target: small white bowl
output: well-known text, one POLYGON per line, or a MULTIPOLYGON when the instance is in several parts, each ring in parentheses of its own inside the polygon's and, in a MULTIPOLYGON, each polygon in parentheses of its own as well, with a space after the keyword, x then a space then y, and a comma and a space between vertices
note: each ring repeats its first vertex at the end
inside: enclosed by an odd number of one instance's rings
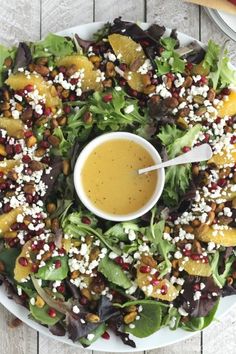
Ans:
POLYGON ((156 188, 152 196, 146 204, 141 208, 134 212, 128 214, 122 215, 116 215, 110 214, 99 209, 92 203, 86 194, 83 188, 82 180, 81 176, 81 172, 85 162, 93 150, 98 146, 103 143, 111 140, 124 139, 135 142, 147 150, 153 159, 155 164, 161 163, 161 158, 159 154, 155 148, 148 141, 141 137, 137 135, 131 133, 125 132, 113 132, 104 134, 96 138, 86 145, 78 157, 75 165, 74 172, 74 183, 77 194, 79 198, 86 208, 90 210, 94 214, 104 219, 114 221, 125 221, 132 220, 141 216, 148 212, 157 202, 161 195, 164 187, 165 179, 165 173, 164 168, 157 170, 158 175, 156 188))

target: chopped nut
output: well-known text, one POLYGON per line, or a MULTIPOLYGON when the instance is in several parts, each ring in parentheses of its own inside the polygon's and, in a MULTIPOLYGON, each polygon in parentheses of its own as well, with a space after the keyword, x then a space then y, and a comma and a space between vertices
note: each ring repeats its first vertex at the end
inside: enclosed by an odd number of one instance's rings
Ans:
POLYGON ((168 97, 166 98, 165 98, 163 102, 166 107, 168 108, 172 108, 172 109, 176 108, 179 104, 178 100, 174 97, 168 97))
POLYGON ((36 63, 39 65, 46 65, 48 62, 48 58, 46 57, 41 57, 37 59, 36 63))
POLYGON ((203 104, 204 100, 205 100, 203 96, 199 95, 197 95, 193 97, 193 99, 194 103, 201 104, 203 104))
POLYGON ((46 208, 48 213, 51 214, 55 212, 57 208, 56 204, 54 203, 48 203, 46 208))
POLYGON ((111 79, 107 79, 102 81, 103 87, 107 88, 111 88, 112 86, 112 80, 111 79))
POLYGON ((78 278, 79 274, 80 276, 80 273, 77 269, 76 271, 73 271, 70 276, 72 278, 70 279, 74 279, 78 278))
POLYGON ((202 248, 200 242, 196 240, 194 240, 193 243, 192 249, 193 253, 202 254, 202 248))
POLYGON ((27 139, 26 144, 28 148, 32 147, 33 146, 37 143, 37 141, 36 137, 33 135, 27 139))
POLYGON ((40 157, 44 156, 45 152, 45 149, 41 148, 39 148, 35 151, 35 155, 36 157, 40 157))
POLYGON ((0 263, 0 273, 3 273, 5 270, 5 266, 3 262, 1 260, 0 263))
POLYGON ((13 64, 13 59, 11 57, 7 57, 4 61, 4 65, 8 68, 11 68, 13 64))
POLYGON ((141 263, 145 263, 144 264, 149 266, 153 268, 155 268, 157 265, 157 263, 151 255, 147 255, 143 254, 141 256, 141 263))
POLYGON ((201 116, 207 112, 207 108, 204 106, 202 106, 196 110, 195 115, 197 116, 201 116))
POLYGON ((82 291, 81 292, 82 296, 83 296, 89 300, 90 302, 92 298, 92 297, 91 293, 88 288, 84 288, 80 290, 82 291))
POLYGON ((177 126, 181 128, 182 129, 188 129, 188 124, 183 117, 179 117, 176 122, 177 126))
POLYGON ((71 76, 77 71, 77 66, 74 64, 70 65, 66 70, 66 75, 70 77, 71 76))
POLYGON ((67 176, 69 174, 70 170, 70 165, 69 160, 63 160, 62 166, 63 174, 67 176))
POLYGON ((0 110, 3 111, 10 110, 10 103, 5 101, 6 102, 1 103, 0 106, 0 110))
POLYGON ((44 168, 44 164, 38 161, 33 160, 33 162, 32 160, 29 164, 29 168, 30 167, 32 171, 39 171, 43 169, 44 168))
POLYGON ((50 135, 48 138, 49 143, 53 146, 59 146, 60 142, 60 139, 57 137, 53 135, 50 135))
POLYGON ((137 311, 137 307, 135 305, 132 305, 125 307, 124 310, 126 313, 134 312, 137 311))
POLYGON ((146 87, 150 85, 151 85, 151 80, 149 75, 148 74, 144 74, 143 76, 142 74, 142 81, 144 86, 146 87))
POLYGON ((96 247, 93 247, 90 253, 90 261, 96 260, 98 257, 100 253, 100 251, 99 247, 95 246, 96 247))
POLYGON ((48 67, 43 65, 37 64, 35 65, 34 66, 34 71, 35 71, 39 74, 43 76, 47 76, 48 75, 50 71, 48 67))
POLYGON ((233 277, 229 276, 227 278, 227 283, 228 285, 232 285, 234 281, 233 277))
POLYGON ((232 208, 235 209, 236 209, 236 199, 235 197, 232 201, 232 208))
POLYGON ((193 165, 192 168, 192 172, 194 176, 198 176, 199 172, 199 166, 197 165, 193 165))
POLYGON ((3 156, 7 156, 7 153, 4 145, 2 144, 0 144, 0 155, 3 156))
POLYGON ((24 122, 25 122, 31 119, 33 115, 33 111, 31 107, 27 107, 22 113, 21 118, 23 121, 24 122))
POLYGON ((34 184, 28 183, 26 183, 23 188, 24 192, 26 193, 33 194, 35 192, 35 188, 34 184))
POLYGON ((93 121, 93 116, 91 112, 87 111, 86 111, 83 116, 83 121, 87 124, 91 124, 93 121))
POLYGON ((148 94, 147 95, 152 93, 155 92, 156 88, 156 86, 154 85, 150 85, 146 87, 143 89, 144 94, 148 94))
POLYGON ((39 308, 43 308, 45 304, 44 300, 38 295, 37 295, 35 303, 35 306, 39 308))
POLYGON ((210 211, 208 214, 208 217, 206 223, 207 225, 211 225, 213 222, 215 218, 215 212, 214 211, 210 211))
POLYGON ((187 76, 182 86, 186 88, 190 87, 192 84, 193 80, 191 76, 187 76))
POLYGON ((58 218, 54 218, 53 220, 52 218, 51 227, 53 232, 55 232, 59 230, 60 229, 60 225, 59 220, 58 218))
POLYGON ((124 322, 125 324, 129 324, 133 322, 136 318, 138 314, 137 311, 134 311, 129 313, 124 316, 124 322))
POLYGON ((58 123, 61 127, 62 126, 66 125, 67 121, 67 118, 65 116, 57 118, 58 123))
POLYGON ((100 321, 100 317, 97 315, 92 313, 88 313, 85 318, 87 322, 94 323, 98 322, 100 321))
POLYGON ((188 116, 188 115, 190 111, 191 110, 187 107, 186 107, 182 109, 180 109, 178 113, 180 117, 184 117, 188 116))
POLYGON ((106 67, 106 77, 115 77, 116 75, 115 69, 115 65, 111 62, 107 62, 106 67))

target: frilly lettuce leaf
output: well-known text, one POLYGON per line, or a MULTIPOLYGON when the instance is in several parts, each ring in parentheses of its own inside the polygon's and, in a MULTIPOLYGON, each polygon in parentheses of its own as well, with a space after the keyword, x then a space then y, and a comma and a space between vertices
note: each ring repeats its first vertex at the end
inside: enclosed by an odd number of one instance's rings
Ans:
POLYGON ((50 33, 49 33, 46 38, 40 41, 33 44, 31 48, 32 52, 33 58, 44 57, 51 57, 49 56, 61 57, 65 56, 70 55, 74 52, 74 45, 72 41, 62 36, 57 35, 50 33))

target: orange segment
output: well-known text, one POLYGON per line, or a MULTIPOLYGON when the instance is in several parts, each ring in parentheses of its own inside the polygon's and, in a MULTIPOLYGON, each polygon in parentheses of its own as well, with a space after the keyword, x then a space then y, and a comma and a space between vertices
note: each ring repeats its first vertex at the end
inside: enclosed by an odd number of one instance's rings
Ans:
POLYGON ((20 161, 18 160, 4 160, 6 161, 1 161, 0 164, 0 172, 5 173, 9 172, 10 171, 16 166, 20 164, 20 161))
POLYGON ((32 242, 32 240, 28 240, 30 241, 26 242, 22 249, 20 254, 16 260, 14 272, 14 279, 19 282, 21 282, 21 280, 25 278, 31 273, 31 269, 32 263, 29 262, 30 259, 31 258, 27 257, 31 248, 32 242), (22 266, 19 262, 19 260, 22 256, 28 260, 28 265, 26 266, 22 266))
POLYGON ((196 238, 201 241, 206 242, 213 242, 220 245, 227 247, 234 246, 232 247, 236 246, 236 230, 235 228, 231 228, 220 230, 216 230, 211 227, 207 227, 207 224, 204 228, 204 226, 199 228, 198 229, 196 233, 196 238))
POLYGON ((8 135, 15 138, 19 139, 24 137, 24 127, 23 122, 19 119, 14 119, 2 117, 0 119, 0 128, 6 130, 8 135))
POLYGON ((178 291, 174 286, 174 285, 170 283, 167 279, 160 280, 158 284, 159 285, 151 285, 151 292, 149 291, 148 286, 150 286, 150 279, 149 281, 150 274, 148 273, 144 273, 140 272, 140 265, 137 270, 137 283, 140 289, 142 289, 146 296, 160 299, 166 301, 173 301, 178 295, 178 291), (165 294, 161 294, 161 290, 163 286, 167 288, 167 293, 165 294))
POLYGON ((102 85, 101 84, 100 78, 101 74, 98 70, 94 70, 94 67, 87 57, 80 55, 70 55, 72 56, 67 56, 58 60, 57 63, 58 66, 63 66, 68 67, 72 65, 76 65, 77 71, 82 70, 84 70, 84 77, 82 80, 82 89, 83 91, 92 90, 97 90, 95 91, 101 90, 102 85))
POLYGON ((123 35, 117 34, 113 34, 107 37, 111 45, 114 52, 120 61, 128 65, 129 66, 135 62, 137 61, 140 65, 138 66, 140 66, 145 62, 146 56, 141 46, 129 37, 123 35))
POLYGON ((37 90, 38 90, 40 95, 45 96, 46 102, 46 106, 51 107, 61 106, 61 101, 58 96, 55 96, 55 94, 52 90, 52 85, 48 84, 43 78, 42 76, 38 74, 34 74, 30 73, 30 75, 26 75, 23 73, 16 73, 18 74, 13 74, 9 76, 9 78, 4 82, 8 85, 13 89, 16 90, 24 89, 27 85, 35 85, 37 90))
MULTIPOLYGON (((232 145, 230 145, 227 149, 223 149, 222 152, 215 154, 212 157, 208 162, 209 163, 213 163, 217 165, 218 166, 227 165, 236 163, 236 144, 232 145), (229 147, 232 147, 231 150, 229 147)), ((236 103, 235 104, 236 106, 236 103)))
POLYGON ((191 275, 208 277, 212 274, 210 273, 212 273, 210 265, 208 263, 204 263, 200 261, 197 261, 190 259, 188 261, 180 260, 179 262, 179 266, 183 268, 187 273, 191 275))
POLYGON ((128 84, 132 89, 137 91, 138 92, 143 92, 143 91, 145 87, 143 80, 143 76, 141 73, 135 72, 130 72, 128 69, 124 74, 124 78, 126 79, 128 84))
POLYGON ((0 237, 6 232, 10 230, 11 225, 15 223, 18 215, 22 212, 22 209, 19 207, 20 208, 12 209, 10 212, 0 215, 0 237))
POLYGON ((234 116, 236 113, 236 91, 232 91, 228 97, 228 100, 223 101, 223 105, 220 105, 218 109, 218 115, 219 117, 230 116, 234 116))

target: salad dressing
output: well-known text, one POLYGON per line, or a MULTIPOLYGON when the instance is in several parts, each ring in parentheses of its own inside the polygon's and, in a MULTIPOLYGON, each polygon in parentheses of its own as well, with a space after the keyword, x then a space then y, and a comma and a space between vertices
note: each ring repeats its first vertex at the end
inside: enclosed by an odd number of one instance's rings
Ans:
POLYGON ((94 149, 88 157, 84 164, 81 173, 83 187, 86 194, 90 200, 96 207, 105 212, 115 215, 125 215, 137 211, 145 205, 152 196, 155 190, 157 182, 157 171, 146 174, 138 175, 137 170, 154 164, 154 160, 146 149, 135 142, 125 139, 115 139, 101 144, 94 149))

